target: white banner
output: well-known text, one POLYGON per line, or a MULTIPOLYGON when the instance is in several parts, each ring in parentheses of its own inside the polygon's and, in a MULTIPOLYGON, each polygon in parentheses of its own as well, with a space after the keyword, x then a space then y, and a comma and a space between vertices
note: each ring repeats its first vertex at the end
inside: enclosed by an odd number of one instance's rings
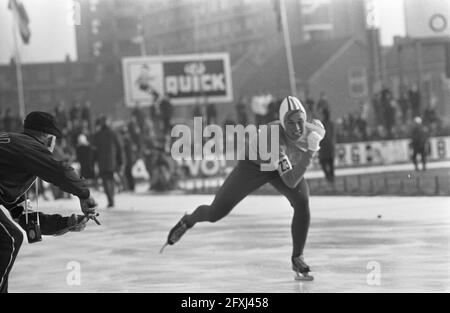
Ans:
MULTIPOLYGON (((377 165, 385 165, 406 163, 410 163, 412 152, 410 146, 411 139, 402 139, 400 140, 391 140, 353 143, 337 144, 335 152, 335 163, 336 167, 351 167, 377 165)), ((429 139, 430 153, 428 157, 428 161, 439 161, 450 160, 450 137, 434 137, 429 139)))

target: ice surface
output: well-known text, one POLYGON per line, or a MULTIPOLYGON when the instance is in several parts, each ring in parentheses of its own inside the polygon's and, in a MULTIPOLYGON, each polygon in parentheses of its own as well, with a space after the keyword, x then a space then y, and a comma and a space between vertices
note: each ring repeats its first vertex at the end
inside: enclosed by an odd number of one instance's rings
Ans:
MULTIPOLYGON (((215 224, 199 224, 187 233, 177 245, 167 247, 163 254, 158 254, 170 228, 177 222, 184 212, 211 201, 213 196, 187 195, 153 195, 141 194, 120 194, 117 199, 117 209, 100 210, 102 227, 91 223, 85 232, 68 234, 62 237, 45 237, 43 242, 32 245, 24 244, 10 278, 10 292, 326 292, 450 292, 450 197, 311 197, 312 220, 305 256, 315 278, 314 282, 296 282, 290 266, 291 243, 290 222, 292 211, 287 201, 280 196, 249 196, 225 219, 215 224), (73 273, 68 265, 74 261, 81 265, 81 285, 73 286, 67 283, 73 273)), ((76 200, 41 202, 41 211, 69 213, 78 211, 76 200)), ((104 196, 97 194, 102 206, 104 196)))

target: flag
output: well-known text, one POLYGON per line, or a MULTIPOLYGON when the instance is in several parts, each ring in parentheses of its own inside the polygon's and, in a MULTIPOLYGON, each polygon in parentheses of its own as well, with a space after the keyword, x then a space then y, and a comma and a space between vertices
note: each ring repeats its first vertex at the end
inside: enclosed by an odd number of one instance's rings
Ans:
POLYGON ((31 32, 29 26, 29 19, 28 15, 24 6, 20 0, 10 0, 8 5, 8 9, 12 10, 16 17, 16 22, 17 20, 19 30, 22 40, 25 44, 28 44, 31 36, 31 32))

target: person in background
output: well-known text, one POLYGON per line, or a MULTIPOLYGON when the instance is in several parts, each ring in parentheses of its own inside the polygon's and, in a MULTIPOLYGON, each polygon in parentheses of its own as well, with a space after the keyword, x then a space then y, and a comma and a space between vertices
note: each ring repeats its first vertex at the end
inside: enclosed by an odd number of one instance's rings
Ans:
POLYGON ((260 96, 255 96, 252 98, 251 105, 252 112, 254 113, 255 119, 255 124, 258 129, 260 125, 262 125, 266 124, 266 117, 268 113, 268 108, 269 104, 272 100, 272 96, 270 95, 258 95, 260 96))
POLYGON ((330 108, 330 106, 325 92, 323 90, 320 94, 320 96, 319 100, 317 104, 316 110, 319 112, 320 112, 326 109, 329 110, 330 108))
POLYGON ((116 172, 120 172, 123 164, 122 146, 117 135, 110 126, 107 118, 104 116, 99 119, 99 129, 94 136, 94 145, 96 153, 95 159, 98 165, 99 175, 101 177, 104 189, 108 202, 108 208, 111 208, 115 206, 115 198, 114 200, 115 190, 114 175, 116 172))
POLYGON ((89 130, 91 130, 92 124, 91 105, 90 101, 86 101, 82 108, 81 109, 81 118, 83 122, 87 124, 89 130))
POLYGON ((320 163, 326 179, 330 183, 334 183, 334 177, 335 179, 334 170, 335 146, 336 141, 334 128, 334 124, 330 118, 330 112, 327 108, 322 111, 322 123, 325 129, 325 135, 323 139, 320 143, 319 158, 320 163))
POLYGON ((422 119, 419 117, 415 117, 414 122, 411 133, 411 144, 413 152, 412 159, 416 171, 420 170, 418 166, 417 156, 419 155, 421 156, 422 168, 424 172, 426 169, 426 153, 427 155, 426 149, 428 138, 427 134, 422 124, 422 119))
POLYGON ((127 127, 123 127, 121 131, 122 140, 125 160, 124 174, 126 189, 129 191, 135 191, 135 180, 133 176, 132 171, 133 167, 137 160, 138 147, 136 145, 133 141, 131 137, 127 127))
POLYGON ((421 94, 417 85, 413 85, 413 86, 409 91, 409 99, 411 107, 412 115, 413 116, 421 116, 422 114, 421 94))
POLYGON ((279 99, 273 98, 271 102, 269 103, 268 107, 268 111, 265 119, 267 123, 269 123, 278 120, 278 114, 282 99, 279 99))
POLYGON ((206 108, 206 111, 207 125, 217 124, 217 110, 215 104, 209 103, 206 108))
POLYGON ((78 142, 76 150, 76 158, 80 165, 80 173, 83 178, 94 182, 94 185, 96 185, 95 180, 96 182, 95 167, 95 152, 93 148, 89 142, 87 136, 81 133, 78 138, 78 142))
POLYGON ((197 105, 194 106, 192 114, 193 114, 193 117, 203 117, 203 110, 201 106, 197 104, 197 105))
POLYGON ((405 91, 403 91, 398 101, 401 112, 402 118, 402 122, 405 123, 406 123, 408 119, 408 115, 410 110, 410 104, 407 92, 405 91))
POLYGON ((381 106, 383 114, 383 126, 384 126, 387 133, 388 138, 391 139, 393 138, 392 127, 394 126, 395 118, 395 110, 392 103, 393 101, 392 94, 390 90, 386 88, 382 90, 381 101, 381 106))
POLYGON ((68 123, 69 121, 65 107, 65 102, 61 100, 58 103, 54 110, 55 118, 58 124, 62 129, 63 135, 65 130, 68 128, 68 123))
POLYGON ((165 94, 162 98, 159 103, 160 111, 162 120, 163 128, 164 133, 170 132, 171 125, 171 121, 173 116, 173 106, 167 94, 165 94))
POLYGON ((307 90, 305 93, 305 100, 306 108, 308 116, 315 116, 316 112, 315 106, 315 102, 311 95, 309 91, 307 90))
MULTIPOLYGON (((438 115, 436 110, 437 104, 437 97, 433 95, 430 100, 430 102, 425 109, 423 113, 423 125, 429 128, 434 124, 439 124, 439 120, 438 115)), ((431 135, 435 135, 437 134, 433 134, 431 135)))
POLYGON ((74 101, 69 114, 71 123, 75 123, 79 121, 81 117, 81 106, 79 102, 80 101, 74 101))
POLYGON ((244 127, 248 125, 248 117, 246 105, 244 100, 241 98, 239 102, 236 105, 236 109, 237 121, 239 125, 243 125, 244 127))

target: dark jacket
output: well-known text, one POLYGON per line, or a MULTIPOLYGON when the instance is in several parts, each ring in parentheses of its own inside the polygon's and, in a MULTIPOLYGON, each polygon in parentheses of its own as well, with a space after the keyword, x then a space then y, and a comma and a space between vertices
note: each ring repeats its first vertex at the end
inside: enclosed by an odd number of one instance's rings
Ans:
POLYGON ((57 186, 64 191, 86 200, 90 195, 89 189, 86 188, 83 180, 78 176, 74 170, 63 162, 59 160, 37 139, 27 134, 5 133, 0 133, 0 203, 8 208, 13 204, 22 200, 25 193, 32 185, 36 178, 39 177, 44 180, 57 186))
POLYGON ((137 147, 133 141, 132 141, 130 136, 126 135, 128 136, 123 136, 122 140, 123 144, 124 157, 125 157, 124 163, 128 164, 129 165, 133 165, 136 163, 137 159, 137 147))
POLYGON ((412 129, 411 136, 412 142, 411 142, 413 150, 424 150, 428 139, 428 136, 423 126, 421 125, 414 125, 412 129))
POLYGON ((335 135, 335 128, 333 122, 329 120, 325 120, 324 119, 323 124, 325 128, 325 135, 323 139, 320 143, 319 158, 321 160, 330 159, 334 159, 335 153, 335 142, 336 144, 335 135))
POLYGON ((121 144, 117 135, 113 130, 108 127, 104 127, 94 135, 94 145, 96 152, 96 159, 100 173, 113 172, 118 171, 123 164, 123 154, 121 144))
POLYGON ((94 149, 89 145, 85 146, 81 146, 77 147, 76 152, 77 160, 80 164, 80 168, 81 168, 80 172, 82 177, 86 179, 91 179, 95 178, 95 171, 94 167, 95 163, 95 156, 94 149))
POLYGON ((173 113, 173 107, 171 103, 168 99, 163 99, 160 103, 160 110, 162 117, 166 119, 170 119, 172 117, 173 113))

